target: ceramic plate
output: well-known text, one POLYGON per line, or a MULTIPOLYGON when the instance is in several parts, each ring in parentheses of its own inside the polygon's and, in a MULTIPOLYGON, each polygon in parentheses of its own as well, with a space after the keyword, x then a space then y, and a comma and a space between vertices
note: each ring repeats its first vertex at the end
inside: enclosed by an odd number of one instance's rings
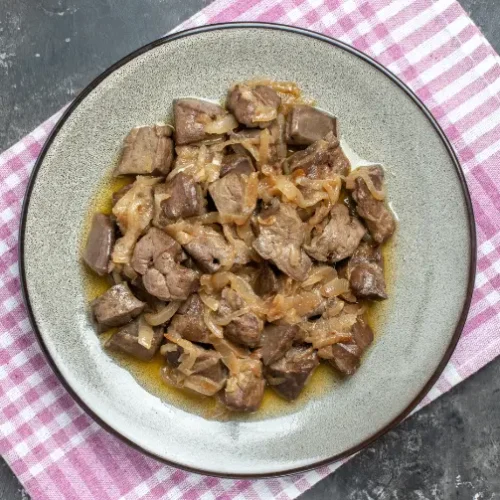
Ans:
POLYGON ((338 41, 299 29, 261 24, 236 24, 206 27, 169 36, 140 49, 106 71, 73 102, 48 141, 31 178, 22 219, 20 257, 24 291, 33 326, 52 366, 78 403, 103 426, 142 451, 171 464, 209 474, 255 477, 299 471, 329 462, 359 450, 403 419, 427 392, 444 367, 458 339, 468 308, 474 279, 475 239, 472 209, 462 173, 449 144, 428 111, 402 83, 375 62, 338 41), (170 116, 172 99, 183 96, 197 96, 219 101, 232 83, 260 76, 297 82, 307 96, 315 97, 318 106, 338 116, 342 138, 359 156, 385 165, 389 198, 399 219, 389 264, 390 298, 377 314, 377 337, 356 375, 344 381, 335 381, 298 402, 246 418, 227 421, 211 420, 174 399, 149 392, 131 374, 104 351, 89 319, 88 293, 79 254, 89 212, 118 155, 124 137, 133 126, 163 121, 170 116))

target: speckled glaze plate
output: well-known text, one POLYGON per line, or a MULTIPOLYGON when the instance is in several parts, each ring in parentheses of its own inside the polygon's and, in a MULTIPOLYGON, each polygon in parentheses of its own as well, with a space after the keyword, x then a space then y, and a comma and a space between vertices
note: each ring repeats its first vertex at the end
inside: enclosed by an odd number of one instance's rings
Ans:
POLYGON ((256 477, 289 473, 311 468, 346 456, 362 448, 402 420, 424 396, 444 368, 460 335, 472 293, 475 265, 475 236, 472 210, 463 175, 451 147, 440 128, 419 100, 395 77, 372 60, 340 42, 306 31, 282 26, 258 24, 235 24, 205 27, 168 36, 134 52, 102 74, 71 104, 49 139, 33 172, 25 203, 21 228, 20 262, 26 302, 36 334, 54 370, 78 403, 107 429, 147 454, 171 464, 209 474, 256 477), (392 248, 390 297, 377 318, 378 335, 355 376, 332 385, 283 410, 230 421, 210 420, 170 399, 151 394, 104 351, 91 323, 83 270, 79 262, 82 234, 96 195, 110 171, 127 132, 136 125, 163 121, 170 115, 172 99, 187 95, 219 100, 233 82, 261 76, 294 81, 323 108, 338 116, 342 138, 361 156, 386 166, 389 197, 400 221, 392 248))

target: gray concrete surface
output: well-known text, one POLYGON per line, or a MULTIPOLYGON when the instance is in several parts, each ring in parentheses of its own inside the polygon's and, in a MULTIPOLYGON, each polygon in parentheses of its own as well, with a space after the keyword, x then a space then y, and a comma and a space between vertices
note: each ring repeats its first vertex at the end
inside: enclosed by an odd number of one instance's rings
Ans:
MULTIPOLYGON (((134 49, 160 36, 207 4, 208 0, 0 0, 0 151, 7 148, 64 105, 105 68, 134 49)), ((402 424, 303 495, 301 500, 485 500, 500 499, 500 358, 402 424)), ((494 47, 500 51, 500 0, 461 0, 462 5, 481 28, 494 47)), ((29 498, 6 464, 0 459, 0 500, 25 500, 29 498)))

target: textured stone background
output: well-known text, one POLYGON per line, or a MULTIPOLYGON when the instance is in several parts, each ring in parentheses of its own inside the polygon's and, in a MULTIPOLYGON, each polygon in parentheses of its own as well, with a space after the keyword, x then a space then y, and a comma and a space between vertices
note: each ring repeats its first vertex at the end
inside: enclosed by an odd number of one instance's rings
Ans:
MULTIPOLYGON (((0 0, 0 151, 9 147, 68 102, 97 75, 117 60, 138 47, 164 34, 207 4, 205 0, 0 0)), ((302 496, 303 500, 321 499, 344 500, 481 500, 500 499, 500 358, 405 422, 302 496)), ((496 49, 500 51, 500 0, 460 0, 462 4, 496 49)), ((0 500, 25 500, 29 498, 5 463, 0 458, 0 500)))

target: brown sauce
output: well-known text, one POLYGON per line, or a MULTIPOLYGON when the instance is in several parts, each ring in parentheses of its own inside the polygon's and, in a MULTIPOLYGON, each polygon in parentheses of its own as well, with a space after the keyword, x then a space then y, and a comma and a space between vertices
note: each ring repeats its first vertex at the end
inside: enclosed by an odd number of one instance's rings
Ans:
MULTIPOLYGON (((144 362, 123 354, 111 352, 104 349, 104 343, 115 330, 100 335, 101 344, 106 355, 112 357, 117 364, 129 371, 138 384, 151 394, 165 401, 192 413, 196 413, 208 418, 220 418, 215 398, 208 398, 177 389, 162 382, 159 374, 164 361, 159 352, 152 361, 144 362)), ((297 401, 288 402, 281 398, 270 388, 266 388, 262 404, 257 413, 239 415, 231 413, 230 419, 258 420, 298 411, 312 399, 335 389, 335 385, 342 382, 342 377, 323 361, 313 374, 297 401)), ((112 207, 111 199, 113 193, 132 181, 132 178, 113 178, 109 176, 104 181, 93 199, 88 219, 84 223, 82 234, 82 248, 86 240, 93 214, 99 211, 110 215, 112 207)), ((82 273, 86 295, 89 302, 106 291, 112 285, 107 277, 99 277, 86 268, 82 262, 82 273)), ((375 342, 378 335, 382 333, 384 319, 386 315, 387 301, 370 305, 367 312, 367 319, 375 334, 375 342)), ((393 255, 394 239, 390 239, 383 247, 387 293, 391 295, 394 272, 394 262, 393 255)), ((226 413, 222 418, 228 418, 226 413)))

